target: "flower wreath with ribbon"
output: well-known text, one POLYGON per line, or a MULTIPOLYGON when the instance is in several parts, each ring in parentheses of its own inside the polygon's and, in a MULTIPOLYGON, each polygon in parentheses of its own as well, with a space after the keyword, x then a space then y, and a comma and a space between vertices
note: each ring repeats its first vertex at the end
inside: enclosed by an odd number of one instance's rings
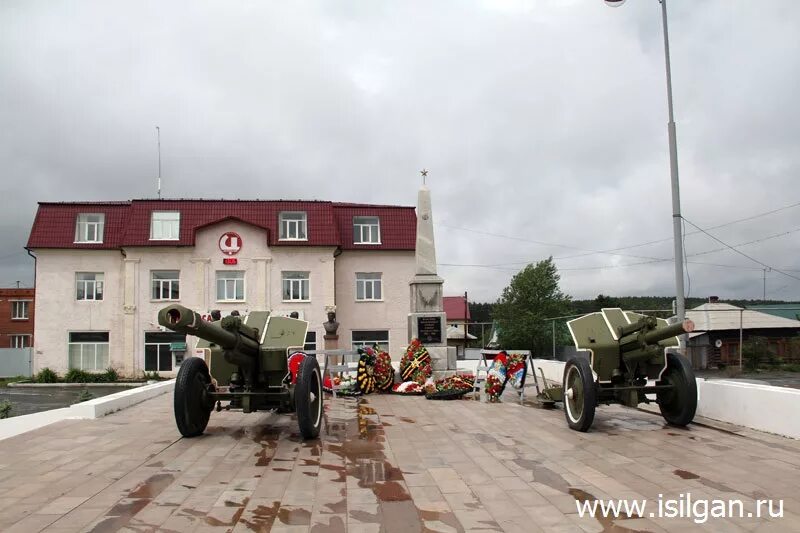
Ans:
POLYGON ((414 381, 422 386, 432 374, 431 359, 430 355, 427 350, 416 337, 407 348, 405 353, 400 363, 400 373, 402 381, 414 381))
POLYGON ((375 367, 376 361, 376 356, 375 352, 372 348, 367 347, 357 349, 360 355, 357 372, 357 380, 360 391, 364 394, 368 394, 374 391, 376 387, 375 367))

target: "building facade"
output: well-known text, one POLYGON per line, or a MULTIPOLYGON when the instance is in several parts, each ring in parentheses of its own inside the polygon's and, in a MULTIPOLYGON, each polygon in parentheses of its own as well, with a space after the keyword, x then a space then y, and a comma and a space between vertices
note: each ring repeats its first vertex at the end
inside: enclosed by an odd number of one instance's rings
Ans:
POLYGON ((33 346, 34 324, 34 311, 35 289, 31 288, 1 288, 0 293, 0 348, 28 348, 33 346))
POLYGON ((687 345, 687 355, 695 368, 703 369, 738 366, 740 362, 740 342, 746 342, 755 337, 763 338, 766 344, 765 348, 764 359, 774 358, 788 362, 798 362, 797 347, 800 340, 800 321, 750 309, 746 309, 723 303, 712 297, 709 302, 686 311, 686 316, 695 323, 695 332, 691 333, 687 345))
POLYGON ((27 248, 36 255, 37 315, 34 350, 34 370, 48 367, 60 373, 72 368, 100 372, 111 366, 128 377, 154 371, 167 376, 176 374, 185 347, 190 353, 196 340, 165 331, 157 323, 157 311, 172 301, 206 314, 217 308, 223 314, 265 309, 284 316, 294 312, 310 323, 306 349, 323 349, 324 323, 330 310, 337 312, 339 347, 378 342, 399 357, 408 340, 409 280, 414 276, 415 208, 311 201, 134 200, 114 203, 40 203, 27 248))

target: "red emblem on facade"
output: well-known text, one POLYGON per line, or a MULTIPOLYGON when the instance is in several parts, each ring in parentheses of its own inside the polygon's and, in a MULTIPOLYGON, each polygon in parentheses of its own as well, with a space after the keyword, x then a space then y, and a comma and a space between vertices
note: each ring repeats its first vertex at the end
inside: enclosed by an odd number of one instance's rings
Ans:
POLYGON ((219 240, 219 247, 222 252, 227 255, 234 255, 240 251, 242 246, 242 239, 236 232, 225 232, 219 240))

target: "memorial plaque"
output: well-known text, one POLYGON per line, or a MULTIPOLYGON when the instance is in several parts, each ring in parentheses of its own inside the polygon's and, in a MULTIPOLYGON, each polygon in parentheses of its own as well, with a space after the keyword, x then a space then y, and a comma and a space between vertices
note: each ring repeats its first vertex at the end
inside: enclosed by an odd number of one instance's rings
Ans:
POLYGON ((417 330, 419 340, 425 344, 440 344, 442 341, 442 336, 441 319, 437 316, 423 316, 417 318, 417 330))

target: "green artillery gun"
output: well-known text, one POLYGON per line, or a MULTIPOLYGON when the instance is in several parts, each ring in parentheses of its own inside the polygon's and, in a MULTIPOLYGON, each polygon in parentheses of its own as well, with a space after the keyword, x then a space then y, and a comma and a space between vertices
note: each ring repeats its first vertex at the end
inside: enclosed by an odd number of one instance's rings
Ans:
POLYGON ((198 313, 176 304, 160 309, 158 316, 159 324, 175 332, 199 337, 197 348, 205 352, 205 357, 189 357, 184 360, 177 375, 174 394, 174 413, 179 432, 186 437, 195 437, 204 432, 215 404, 218 411, 222 409, 222 401, 229 401, 225 409, 241 410, 246 413, 267 410, 282 412, 296 412, 301 435, 307 439, 318 437, 322 418, 322 379, 316 358, 300 353, 291 356, 300 360, 297 372, 290 372, 288 356, 291 349, 303 350, 308 324, 302 320, 271 315, 265 311, 252 312, 245 316, 228 316, 217 322, 204 321, 198 313))
POLYGON ((617 309, 603 310, 566 322, 578 351, 587 351, 588 359, 580 356, 574 357, 567 362, 563 376, 563 397, 565 416, 570 428, 584 432, 592 425, 597 404, 617 403, 632 407, 652 401, 645 395, 654 393, 662 415, 669 424, 683 427, 694 419, 697 403, 697 387, 694 374, 689 362, 673 349, 678 346, 677 336, 695 330, 692 321, 669 325, 666 320, 617 309))

